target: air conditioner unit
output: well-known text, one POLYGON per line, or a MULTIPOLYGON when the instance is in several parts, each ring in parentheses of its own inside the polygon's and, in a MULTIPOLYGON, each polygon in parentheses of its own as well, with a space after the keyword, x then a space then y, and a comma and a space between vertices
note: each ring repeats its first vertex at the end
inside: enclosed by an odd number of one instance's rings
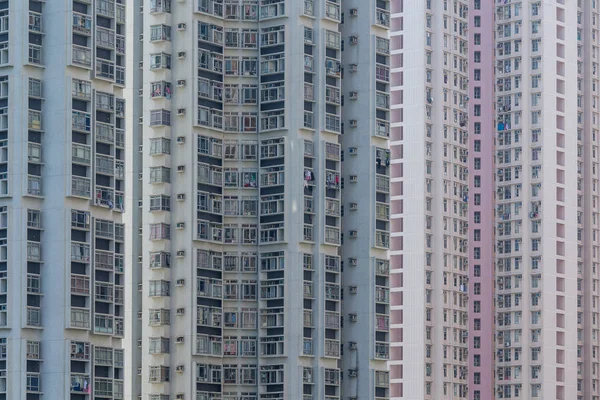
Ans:
POLYGON ((178 201, 182 201, 185 200, 185 194, 181 193, 182 194, 177 194, 177 199, 178 201))
POLYGON ((176 338, 176 343, 180 344, 184 343, 184 337, 182 336, 180 336, 176 338))
POLYGON ((143 41, 144 35, 143 37, 143 33, 140 33, 139 36, 139 41, 143 41))
POLYGON ((177 251, 176 256, 180 258, 184 257, 185 255, 185 251, 183 250, 179 250, 181 251, 177 251))
POLYGON ((183 372, 184 370, 184 365, 180 365, 176 366, 176 372, 183 372))
POLYGON ((357 155, 358 151, 358 148, 356 147, 349 147, 348 151, 350 155, 357 155))
POLYGON ((357 348, 357 344, 358 343, 350 341, 348 345, 349 345, 349 349, 352 350, 356 350, 357 348))
POLYGON ((143 89, 139 89, 138 92, 139 97, 143 97, 143 89))
POLYGON ((184 222, 180 222, 176 224, 176 228, 179 229, 183 229, 185 228, 185 224, 184 222))
POLYGON ((143 117, 139 117, 138 119, 138 123, 141 124, 143 124, 143 117))
POLYGON ((177 166, 177 171, 180 172, 185 172, 185 165, 181 165, 177 166))
POLYGON ((137 341, 137 347, 142 347, 142 340, 140 339, 138 340, 137 341))
POLYGON ((185 315, 185 308, 178 308, 176 311, 176 315, 181 316, 185 315))
POLYGON ((352 35, 354 36, 350 36, 350 43, 353 44, 357 44, 358 42, 358 36, 352 35))
POLYGON ((178 52, 177 55, 179 59, 184 59, 186 56, 186 52, 182 51, 180 52, 178 52))
POLYGON ((140 310, 137 314, 137 318, 140 319, 142 319, 142 313, 140 310))
POLYGON ((138 263, 141 263, 143 261, 143 257, 142 256, 138 256, 138 263))
POLYGON ((349 95, 350 99, 355 100, 358 98, 358 93, 355 91, 351 91, 349 95))
POLYGON ((140 293, 143 289, 143 285, 144 284, 140 283, 137 285, 138 291, 140 291, 140 293))
POLYGON ((180 286, 181 287, 185 285, 185 279, 179 279, 177 280, 176 281, 176 286, 180 286))
POLYGON ((182 400, 184 399, 184 395, 183 393, 179 393, 177 394, 176 395, 176 400, 182 400))
POLYGON ((349 293, 352 294, 357 294, 357 286, 350 286, 349 289, 349 293))
POLYGON ((139 367, 137 369, 137 375, 141 376, 142 374, 142 369, 143 368, 139 367))
POLYGON ((178 142, 176 143, 182 144, 186 142, 186 138, 183 136, 179 136, 180 137, 177 137, 176 141, 178 142))
POLYGON ((350 322, 357 322, 357 314, 351 313, 350 315, 349 313, 349 318, 350 322))
POLYGON ((358 176, 356 175, 351 175, 350 178, 350 182, 353 183, 357 183, 358 181, 358 176))
POLYGON ((140 200, 138 202, 138 208, 142 208, 143 206, 143 202, 144 201, 140 200))
POLYGON ((177 110, 177 115, 183 116, 184 114, 185 116, 185 110, 186 112, 185 108, 180 108, 178 109, 177 110))
POLYGON ((350 205, 350 210, 353 211, 354 211, 358 210, 358 204, 355 202, 351 202, 350 205))
POLYGON ((186 24, 184 23, 178 23, 177 26, 177 30, 182 31, 186 30, 186 24))
POLYGON ((348 376, 351 378, 356 378, 357 376, 357 370, 355 369, 349 369, 348 372, 348 376))
POLYGON ((355 258, 349 258, 349 260, 348 261, 350 266, 357 266, 357 259, 355 258))
POLYGON ((140 144, 138 147, 138 152, 141 153, 143 152, 143 145, 140 144))
POLYGON ((350 16, 352 17, 354 17, 358 16, 358 10, 357 8, 354 8, 350 9, 350 16))
POLYGON ((358 123, 357 120, 350 120, 350 126, 354 128, 357 127, 358 123))
POLYGON ((358 68, 357 64, 350 64, 350 72, 357 72, 357 68, 358 68))
POLYGON ((139 173, 138 174, 138 180, 143 180, 143 173, 141 172, 139 173))
POLYGON ((186 84, 186 80, 184 79, 182 79, 177 81, 177 86, 182 87, 184 87, 186 84))
POLYGON ((351 230, 349 233, 350 237, 352 238, 356 238, 358 237, 358 233, 357 230, 351 230))

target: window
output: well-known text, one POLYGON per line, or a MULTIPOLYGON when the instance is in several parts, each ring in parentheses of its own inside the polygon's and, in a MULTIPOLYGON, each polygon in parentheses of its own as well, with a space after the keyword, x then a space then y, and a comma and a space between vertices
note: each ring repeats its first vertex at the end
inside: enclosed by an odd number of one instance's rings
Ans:
POLYGON ((479 265, 474 265, 474 276, 477 277, 481 277, 481 266, 479 265))
POLYGON ((150 69, 154 70, 157 69, 170 69, 171 67, 171 56, 170 54, 162 53, 155 53, 157 54, 152 54, 150 55, 151 59, 151 62, 150 69))
POLYGON ((481 384, 481 376, 479 372, 475 372, 474 375, 474 384, 478 385, 481 384))
POLYGON ((474 169, 476 170, 480 170, 481 168, 481 158, 478 157, 474 159, 474 169))
POLYGON ((162 195, 158 195, 156 196, 150 196, 150 211, 170 211, 170 197, 168 196, 162 195))
POLYGON ((154 296, 170 296, 170 282, 163 280, 150 280, 149 283, 149 296, 153 297, 154 296))
POLYGON ((481 212, 479 211, 475 211, 474 214, 474 222, 477 223, 481 223, 481 212))
POLYGON ((480 99, 481 97, 481 87, 478 86, 474 88, 474 98, 476 99, 480 99))
POLYGON ((474 177, 474 187, 481 187, 481 176, 477 175, 475 176, 474 177))
POLYGON ((150 113, 150 126, 170 126, 170 117, 171 115, 169 110, 164 110, 160 109, 158 110, 151 110, 150 113))
POLYGON ((475 247, 474 250, 474 259, 481 259, 481 248, 477 247, 475 247))
POLYGON ((151 224, 150 227, 150 240, 153 240, 170 239, 170 225, 162 223, 158 223, 160 224, 151 224))
POLYGON ((474 342, 474 348, 478 349, 481 348, 481 337, 476 336, 474 339, 473 344, 474 342))
POLYGON ((481 195, 480 193, 476 193, 475 195, 474 193, 474 205, 481 205, 481 195))
POLYGON ((477 331, 481 330, 481 319, 477 318, 475 319, 474 320, 474 330, 477 331))
POLYGON ((481 45, 481 34, 479 33, 475 33, 474 36, 474 44, 477 45, 481 45))
POLYGON ((476 313, 481 313, 481 302, 479 301, 474 301, 473 304, 473 311, 476 313))
POLYGON ((170 154, 170 139, 162 138, 154 138, 150 139, 150 153, 151 155, 158 154, 170 154))
POLYGON ((477 355, 479 354, 475 355, 474 354, 473 365, 476 366, 481 366, 481 355, 477 355))
POLYGON ((479 140, 475 140, 474 143, 474 151, 477 152, 481 152, 481 141, 479 140))
POLYGON ((479 16, 475 16, 474 19, 474 27, 481 27, 481 17, 479 16))
POLYGON ((475 229, 474 232, 474 241, 481 241, 481 230, 479 229, 475 229))
POLYGON ((170 176, 171 172, 170 168, 164 167, 151 167, 150 170, 150 183, 168 183, 172 182, 170 176))
POLYGON ((153 41, 170 41, 171 39, 171 27, 167 25, 161 25, 163 24, 159 25, 152 25, 151 28, 151 36, 150 40, 153 41))
POLYGON ((481 105, 477 104, 475 105, 474 106, 474 116, 481 116, 481 105))
POLYGON ((474 62, 477 63, 481 63, 481 52, 479 51, 475 51, 474 54, 474 62))
POLYGON ((479 283, 475 282, 473 286, 473 290, 475 295, 481 295, 481 283, 479 283))
POLYGON ((479 122, 475 122, 474 125, 474 134, 481 134, 481 123, 479 122))
POLYGON ((474 80, 477 81, 481 81, 481 70, 479 69, 475 69, 474 72, 474 80))

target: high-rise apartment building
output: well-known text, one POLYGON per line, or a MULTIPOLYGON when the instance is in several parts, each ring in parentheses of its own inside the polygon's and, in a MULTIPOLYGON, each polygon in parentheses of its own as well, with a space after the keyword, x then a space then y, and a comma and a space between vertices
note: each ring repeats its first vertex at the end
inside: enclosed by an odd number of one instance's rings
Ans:
POLYGON ((122 399, 124 370, 121 342, 124 332, 124 226, 122 222, 124 203, 125 133, 124 129, 125 105, 123 97, 125 45, 125 8, 122 0, 77 0, 61 1, 9 0, 0 2, 0 264, 0 399, 122 399))
POLYGON ((423 399, 469 398, 468 383, 468 259, 468 205, 469 197, 468 156, 469 137, 468 100, 469 92, 468 1, 392 1, 392 112, 391 145, 395 168, 392 177, 392 218, 393 222, 391 258, 392 289, 395 295, 392 299, 392 348, 398 348, 390 364, 391 393, 394 398, 423 399))
POLYGON ((390 158, 388 148, 390 103, 389 2, 356 0, 151 0, 131 2, 131 33, 141 41, 132 41, 132 85, 128 92, 134 104, 127 124, 133 131, 127 146, 136 162, 130 173, 135 180, 130 201, 131 259, 137 266, 127 296, 127 315, 137 318, 126 338, 127 395, 148 400, 187 399, 201 400, 316 399, 388 399, 389 317, 389 186, 390 158))
POLYGON ((392 2, 392 162, 403 166, 392 178, 392 187, 393 233, 391 270, 393 295, 396 290, 401 296, 392 296, 392 318, 398 310, 401 321, 392 324, 392 348, 400 347, 402 356, 390 362, 391 397, 420 398, 523 399, 597 399, 600 393, 598 378, 598 136, 598 5, 596 1, 471 1, 468 5, 459 1, 392 2), (455 246, 464 242, 468 232, 468 263, 461 264, 462 254, 455 246), (468 227, 462 223, 461 208, 468 211, 468 227), (468 372, 460 359, 467 360, 464 345, 468 342, 468 372), (461 309, 461 292, 468 307, 461 309), (461 323, 468 324, 468 332, 462 332, 461 323))

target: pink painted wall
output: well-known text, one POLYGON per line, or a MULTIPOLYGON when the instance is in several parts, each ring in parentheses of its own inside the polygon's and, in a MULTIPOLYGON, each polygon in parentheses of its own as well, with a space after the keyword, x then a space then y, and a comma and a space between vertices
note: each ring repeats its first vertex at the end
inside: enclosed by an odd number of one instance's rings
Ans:
POLYGON ((494 104, 495 100, 494 91, 494 2, 490 0, 480 0, 480 10, 475 9, 475 1, 471 0, 469 7, 469 50, 470 54, 469 67, 470 71, 469 75, 469 122, 470 126, 469 147, 469 286, 469 383, 470 399, 476 399, 475 392, 479 391, 481 400, 494 400, 494 381, 493 377, 495 345, 494 340, 494 254, 493 250, 494 238, 494 197, 495 187, 494 183, 495 173, 493 140, 496 134, 494 104), (481 52, 481 63, 474 64, 473 55, 475 51, 481 52), (481 187, 475 188, 473 184, 475 174, 481 176, 481 187), (475 228, 481 230, 481 241, 477 242, 473 241, 475 228), (476 171, 473 166, 475 158, 481 158, 481 169, 476 171), (481 116, 475 117, 473 111, 476 104, 481 105, 481 116), (475 224, 473 217, 475 212, 481 212, 481 223, 475 224), (481 346, 478 350, 473 345, 475 336, 480 336, 481 346), (473 305, 475 301, 481 302, 481 312, 476 314, 473 305), (474 45, 474 34, 481 34, 481 45, 474 45), (476 283, 481 285, 481 295, 475 295, 473 289, 476 283), (477 68, 481 71, 481 81, 475 81, 474 73, 477 68), (481 205, 475 205, 474 199, 476 193, 481 194, 481 205), (475 87, 481 87, 481 96, 477 100, 474 95, 475 87), (481 251, 480 259, 474 259, 474 250, 478 246, 481 251), (474 331, 475 319, 480 319, 481 330, 474 331), (481 134, 475 134, 475 123, 481 123, 481 134), (474 367, 474 357, 480 355, 480 366, 474 367), (481 276, 475 276, 475 265, 480 265, 481 276), (480 376, 480 384, 476 385, 473 378, 477 372, 480 376), (481 151, 475 152, 475 141, 480 141, 481 151), (479 27, 475 27, 475 17, 479 17, 481 22, 479 27))

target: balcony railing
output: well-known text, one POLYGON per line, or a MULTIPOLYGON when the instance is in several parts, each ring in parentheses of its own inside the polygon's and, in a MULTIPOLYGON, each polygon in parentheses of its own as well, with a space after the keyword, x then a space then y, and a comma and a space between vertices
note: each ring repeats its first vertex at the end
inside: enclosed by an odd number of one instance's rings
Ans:
POLYGON ((36 262, 40 262, 41 260, 41 243, 37 242, 30 241, 28 242, 27 243, 27 260, 29 261, 36 262))
POLYGON ((91 68, 92 64, 92 54, 91 49, 83 46, 73 45, 72 48, 72 64, 80 66, 87 68, 91 68))
POLYGON ((388 204, 384 203, 378 203, 380 202, 376 203, 376 217, 378 220, 389 221, 390 217, 390 207, 388 204))
POLYGON ((79 131, 87 133, 91 133, 91 114, 86 112, 76 111, 72 111, 72 130, 79 131))
POLYGON ((114 334, 114 317, 111 315, 107 315, 95 313, 94 331, 95 333, 114 334))
POLYGON ((71 307, 71 319, 70 328, 77 328, 90 329, 90 310, 81 308, 71 307))
POLYGON ((340 230, 339 228, 331 227, 326 227, 325 230, 325 243, 337 245, 341 244, 340 243, 340 230))
POLYGON ((385 360, 389 359, 389 343, 377 342, 375 344, 375 358, 377 359, 381 359, 385 360))
POLYGON ((325 315, 325 327, 328 329, 339 329, 341 324, 340 323, 340 314, 337 312, 326 312, 325 315))
POLYGON ((113 157, 105 156, 106 155, 97 154, 96 157, 95 172, 101 174, 113 176, 114 174, 114 167, 115 163, 113 157))
POLYGON ((116 128, 115 131, 115 145, 118 147, 124 147, 125 145, 125 133, 124 129, 120 129, 116 128))
POLYGON ((389 232, 386 231, 376 230, 376 247, 379 247, 389 249, 390 243, 389 245, 390 236, 389 232))
POLYGON ((326 198, 325 203, 325 207, 326 215, 329 216, 333 216, 338 217, 341 215, 340 210, 340 201, 336 199, 334 199, 326 198))
POLYGON ((390 189, 390 182, 389 177, 382 175, 377 174, 376 179, 376 191, 385 193, 389 193, 390 189))
POLYGON ((115 35, 114 31, 101 27, 96 27, 96 43, 98 46, 105 47, 110 49, 114 49, 115 45, 115 35))
POLYGON ((42 323, 42 319, 41 309, 38 307, 27 307, 27 326, 34 327, 40 327, 42 323))
POLYGON ((90 381, 90 376, 85 374, 71 374, 71 380, 70 378, 71 386, 71 392, 76 394, 80 393, 83 395, 89 392, 91 386, 90 381))
POLYGON ((340 355, 340 343, 338 340, 334 340, 326 339, 325 342, 324 355, 327 357, 339 357, 340 355))
POLYGON ((90 245, 86 243, 72 242, 71 245, 71 260, 75 262, 88 263, 90 262, 90 253, 91 249, 90 245))
POLYGON ((383 26, 388 27, 390 26, 390 12, 384 9, 377 8, 376 11, 376 23, 383 26))
POLYGON ((95 191, 95 203, 97 206, 106 207, 113 209, 115 204, 114 201, 115 197, 113 188, 102 187, 98 186, 95 191))
POLYGON ((42 130, 42 112, 40 111, 32 110, 28 110, 28 129, 33 130, 42 130))
POLYGON ((73 176, 72 179, 71 191, 71 195, 74 196, 89 198, 91 195, 91 179, 89 178, 73 176))
POLYGON ((375 131, 375 135, 380 137, 389 138, 390 136, 390 123, 387 121, 379 119, 377 119, 376 122, 375 131))
POLYGON ((71 275, 71 294, 77 294, 90 295, 90 279, 88 276, 76 275, 71 275))
POLYGON ((216 337, 200 335, 196 339, 196 353, 201 355, 216 356, 220 357, 223 353, 223 349, 222 340, 220 337, 216 337))
POLYGON ((73 12, 73 31, 80 34, 89 35, 91 34, 92 20, 91 16, 86 15, 73 12))
POLYGON ((107 80, 114 81, 115 77, 115 62, 98 58, 96 60, 96 77, 102 78, 107 80))
POLYGON ((99 250, 96 250, 94 259, 95 263, 94 262, 95 267, 99 269, 108 270, 112 271, 114 268, 114 254, 111 252, 99 250))
POLYGON ((72 146, 72 161, 75 163, 87 165, 89 166, 91 163, 91 147, 87 145, 77 144, 73 143, 72 146))

